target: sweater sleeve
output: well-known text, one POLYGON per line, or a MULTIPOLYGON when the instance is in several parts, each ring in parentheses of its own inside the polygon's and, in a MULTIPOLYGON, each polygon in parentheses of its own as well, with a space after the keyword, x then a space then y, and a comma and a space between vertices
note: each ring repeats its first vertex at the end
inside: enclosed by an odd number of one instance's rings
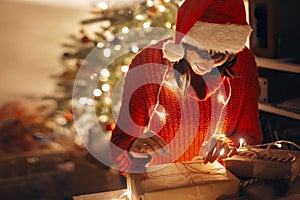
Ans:
POLYGON ((237 115, 238 119, 237 127, 229 137, 237 147, 239 145, 239 141, 242 137, 246 143, 250 145, 254 144, 258 144, 262 142, 262 134, 260 126, 259 118, 258 101, 258 74, 257 67, 255 59, 250 49, 245 49, 239 56, 238 67, 243 69, 242 72, 242 81, 238 84, 241 84, 243 88, 240 89, 239 94, 244 99, 240 102, 236 102, 234 103, 239 104, 241 112, 237 115))
POLYGON ((157 66, 154 64, 165 64, 166 59, 163 59, 161 52, 161 48, 157 47, 152 48, 146 48, 134 57, 129 67, 129 70, 126 76, 123 88, 122 101, 121 107, 117 121, 116 128, 112 131, 111 146, 111 155, 113 160, 118 166, 120 171, 125 171, 142 168, 148 163, 151 158, 150 156, 145 159, 132 157, 129 153, 129 150, 132 143, 136 138, 142 135, 149 121, 149 113, 148 109, 151 104, 147 98, 147 94, 151 94, 155 96, 157 88, 150 84, 149 83, 161 75, 156 71, 157 66))

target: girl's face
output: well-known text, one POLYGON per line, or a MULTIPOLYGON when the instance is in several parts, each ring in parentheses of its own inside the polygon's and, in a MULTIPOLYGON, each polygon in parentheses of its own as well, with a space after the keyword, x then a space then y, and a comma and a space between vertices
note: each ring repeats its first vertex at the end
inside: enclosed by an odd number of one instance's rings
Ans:
POLYGON ((208 55, 201 55, 194 50, 188 49, 186 49, 186 59, 189 63, 190 64, 193 71, 198 75, 203 75, 210 72, 212 69, 213 68, 222 65, 221 63, 215 63, 213 59, 211 58, 210 57, 208 53, 206 54, 208 55))

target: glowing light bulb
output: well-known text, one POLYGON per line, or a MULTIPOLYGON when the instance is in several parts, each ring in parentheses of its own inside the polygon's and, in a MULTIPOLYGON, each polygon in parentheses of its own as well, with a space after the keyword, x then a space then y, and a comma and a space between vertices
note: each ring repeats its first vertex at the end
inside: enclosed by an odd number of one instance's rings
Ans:
POLYGON ((280 143, 275 143, 274 146, 275 144, 278 148, 282 148, 282 144, 280 143))
POLYGON ((108 92, 109 91, 111 87, 110 86, 109 84, 103 84, 101 88, 103 90, 101 91, 108 92))
POLYGON ((164 0, 165 3, 170 3, 170 0, 164 0))
POLYGON ((84 105, 87 103, 87 97, 83 97, 79 98, 79 104, 84 105))
POLYGON ((147 6, 150 7, 154 6, 154 2, 151 0, 147 0, 147 6))
POLYGON ((157 42, 157 40, 151 40, 150 44, 151 43, 152 44, 156 44, 157 42))
POLYGON ((99 121, 103 123, 107 122, 108 118, 106 115, 100 115, 98 119, 99 121))
POLYGON ((124 66, 121 66, 121 71, 124 73, 128 72, 129 68, 130 67, 126 65, 122 65, 124 66))
POLYGON ((86 104, 90 106, 94 104, 94 100, 90 98, 87 98, 87 100, 86 104))
POLYGON ((225 151, 223 148, 221 149, 219 155, 220 153, 220 156, 224 155, 225 151))
POLYGON ((166 118, 166 113, 163 109, 163 111, 155 111, 155 112, 159 117, 161 121, 164 121, 166 118))
POLYGON ((179 2, 178 3, 179 8, 184 2, 184 0, 183 0, 179 2))
POLYGON ((98 43, 97 44, 98 49, 99 48, 102 48, 106 45, 104 43, 100 42, 98 43))
POLYGON ((97 7, 104 10, 108 9, 108 4, 105 2, 99 2, 97 5, 97 7))
POLYGON ((166 10, 165 6, 162 5, 161 4, 158 8, 160 12, 164 12, 166 10))
POLYGON ((129 28, 127 27, 123 27, 122 29, 122 33, 127 34, 129 33, 129 28))
POLYGON ((94 96, 98 97, 102 95, 102 91, 101 90, 97 88, 97 90, 96 88, 93 92, 94 96))
POLYGON ((240 143, 239 148, 243 147, 244 141, 244 139, 242 138, 240 138, 239 143, 240 143))
POLYGON ((106 57, 110 57, 111 56, 111 52, 110 48, 105 48, 103 51, 103 55, 106 57))
POLYGON ((136 19, 139 20, 143 20, 144 18, 144 16, 142 15, 136 15, 136 19))
POLYGON ((108 78, 110 75, 110 73, 108 69, 104 69, 100 70, 101 77, 102 76, 108 78))
POLYGON ((94 80, 99 76, 95 73, 92 73, 94 74, 91 74, 90 79, 90 80, 94 80))
POLYGON ((220 104, 221 102, 224 106, 226 103, 224 97, 224 95, 220 94, 219 94, 217 98, 220 104))
POLYGON ((118 45, 115 45, 114 49, 117 51, 121 50, 121 45, 117 44, 118 45))
POLYGON ((133 45, 131 49, 133 53, 137 53, 139 50, 138 46, 134 45, 134 47, 133 45))
POLYGON ((151 23, 152 22, 148 21, 144 23, 143 24, 143 28, 149 28, 151 24, 151 23))
POLYGON ((172 26, 173 25, 169 22, 166 22, 165 25, 166 28, 171 28, 172 26))

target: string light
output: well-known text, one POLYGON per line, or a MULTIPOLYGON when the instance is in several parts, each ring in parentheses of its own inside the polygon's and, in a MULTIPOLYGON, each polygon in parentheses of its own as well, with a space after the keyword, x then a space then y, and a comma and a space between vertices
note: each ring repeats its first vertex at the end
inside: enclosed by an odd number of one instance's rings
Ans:
POLYGON ((239 148, 242 148, 245 142, 243 138, 240 138, 239 143, 239 148))
POLYGON ((125 65, 123 65, 122 67, 121 65, 121 70, 123 73, 127 73, 129 69, 129 66, 125 65))
POLYGON ((138 46, 134 45, 134 47, 133 45, 131 49, 133 53, 137 53, 139 50, 138 46))
POLYGON ((154 6, 154 2, 151 0, 147 0, 147 6, 150 7, 154 6))
POLYGON ((161 4, 158 8, 160 12, 164 12, 166 10, 165 6, 162 5, 161 4))
POLYGON ((114 49, 117 51, 121 50, 121 45, 117 44, 118 45, 115 45, 114 49))
POLYGON ((108 78, 110 75, 110 73, 108 69, 104 69, 100 70, 100 72, 101 76, 106 77, 108 78))
POLYGON ((173 25, 169 22, 166 22, 165 25, 166 28, 171 28, 172 26, 173 25))
POLYGON ((84 105, 87 103, 87 97, 83 97, 79 98, 79 104, 84 105))
POLYGON ((149 21, 147 21, 143 23, 143 28, 150 28, 151 24, 151 22, 149 21))
POLYGON ((90 76, 90 80, 94 80, 99 76, 95 73, 94 73, 90 76))
POLYGON ((220 153, 220 156, 224 155, 225 151, 223 148, 221 149, 219 155, 220 153))
POLYGON ((142 15, 136 15, 136 19, 139 20, 143 20, 144 18, 144 16, 142 15))
POLYGON ((104 58, 105 57, 110 57, 111 55, 111 49, 109 48, 105 48, 103 51, 104 58))
POLYGON ((93 92, 94 96, 98 97, 102 95, 102 91, 101 90, 97 88, 97 90, 96 88, 93 92))
POLYGON ((129 28, 125 26, 125 27, 122 28, 122 33, 124 34, 128 34, 129 32, 129 28))
POLYGON ((98 49, 99 48, 102 48, 106 45, 104 43, 100 42, 98 43, 97 44, 98 49))
POLYGON ((102 123, 104 123, 108 121, 108 116, 106 115, 100 115, 98 118, 98 120, 102 123))
POLYGON ((103 10, 109 9, 108 8, 108 4, 105 2, 99 2, 97 5, 97 7, 103 10))
POLYGON ((101 88, 103 90, 101 91, 108 92, 109 91, 111 87, 110 86, 110 85, 106 83, 107 84, 103 84, 101 88))

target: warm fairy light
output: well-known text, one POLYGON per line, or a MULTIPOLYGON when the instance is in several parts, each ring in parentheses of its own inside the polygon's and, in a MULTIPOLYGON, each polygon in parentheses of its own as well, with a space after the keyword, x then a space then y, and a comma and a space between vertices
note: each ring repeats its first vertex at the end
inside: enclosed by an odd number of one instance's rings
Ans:
POLYGON ((132 52, 134 53, 138 53, 139 49, 138 46, 135 45, 131 47, 132 52))
POLYGON ((87 97, 87 101, 86 104, 90 106, 94 104, 94 99, 88 98, 87 97))
POLYGON ((101 77, 102 76, 108 78, 110 75, 110 73, 108 69, 104 69, 100 70, 101 77))
POLYGON ((157 109, 155 112, 159 117, 161 121, 165 121, 166 117, 166 113, 165 110, 161 111, 157 111, 157 109))
POLYGON ((97 7, 104 10, 108 9, 108 4, 105 2, 99 2, 97 5, 97 7))
POLYGON ((118 45, 115 45, 114 49, 117 51, 121 50, 121 45, 117 44, 118 45))
POLYGON ((87 97, 83 97, 79 98, 79 104, 84 105, 87 103, 87 97))
POLYGON ((100 42, 98 43, 97 44, 98 49, 99 48, 102 48, 106 45, 104 43, 100 42))
POLYGON ((245 142, 243 138, 240 138, 239 143, 240 143, 239 148, 242 148, 244 143, 245 142))
POLYGON ((151 22, 149 21, 145 21, 147 22, 143 23, 143 28, 149 28, 151 24, 151 22))
POLYGON ((98 77, 97 73, 94 73, 90 75, 90 80, 94 80, 98 77))
POLYGON ((106 57, 110 57, 111 55, 111 49, 109 48, 105 48, 103 51, 103 55, 106 57))
POLYGON ((165 80, 162 82, 166 85, 168 86, 166 87, 172 88, 176 88, 177 86, 177 84, 174 78, 172 81, 172 79, 167 81, 165 80))
POLYGON ((103 90, 101 91, 108 92, 109 91, 111 87, 110 86, 110 85, 106 83, 107 84, 103 84, 101 88, 103 90))
POLYGON ((151 42, 151 44, 155 44, 159 41, 155 40, 151 40, 150 44, 151 42))
POLYGON ((129 69, 129 66, 125 65, 123 65, 122 67, 121 65, 121 70, 123 73, 127 73, 129 69))
POLYGON ((173 25, 169 22, 166 22, 165 25, 166 28, 171 28, 172 26, 173 25))
POLYGON ((136 15, 136 19, 139 20, 143 20, 144 18, 144 16, 142 15, 136 15))
POLYGON ((129 28, 125 26, 125 27, 122 28, 122 33, 127 34, 129 33, 129 28))
POLYGON ((170 0, 164 0, 165 3, 170 3, 170 0))
POLYGON ((274 146, 275 144, 278 148, 282 148, 282 144, 280 143, 275 143, 274 146))
POLYGON ((179 8, 184 2, 184 0, 183 0, 179 2, 178 3, 179 8))
POLYGON ((223 148, 221 149, 219 155, 220 153, 220 156, 224 155, 225 151, 223 148))
POLYGON ((102 91, 101 90, 97 88, 97 90, 96 88, 93 92, 94 96, 98 97, 102 95, 102 91))
POLYGON ((158 8, 160 12, 164 12, 166 10, 165 6, 162 5, 161 4, 158 8))
POLYGON ((99 122, 103 123, 107 122, 108 118, 108 116, 104 115, 100 115, 98 118, 99 122))
POLYGON ((224 106, 226 103, 224 97, 224 95, 220 94, 219 94, 217 98, 219 103, 222 103, 224 106))
POLYGON ((150 7, 154 6, 154 2, 151 0, 147 0, 147 6, 150 7))

